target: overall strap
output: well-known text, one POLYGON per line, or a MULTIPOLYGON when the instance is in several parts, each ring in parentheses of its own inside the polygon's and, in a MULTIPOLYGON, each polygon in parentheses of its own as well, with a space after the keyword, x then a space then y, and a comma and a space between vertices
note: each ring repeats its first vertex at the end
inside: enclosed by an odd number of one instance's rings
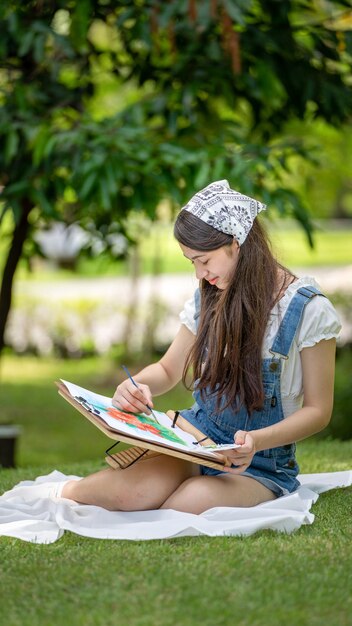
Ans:
POLYGON ((304 286, 299 288, 293 297, 288 307, 280 326, 270 351, 273 355, 277 355, 282 358, 288 359, 288 354, 298 327, 302 317, 305 306, 314 296, 321 296, 325 297, 319 290, 312 286, 304 286))

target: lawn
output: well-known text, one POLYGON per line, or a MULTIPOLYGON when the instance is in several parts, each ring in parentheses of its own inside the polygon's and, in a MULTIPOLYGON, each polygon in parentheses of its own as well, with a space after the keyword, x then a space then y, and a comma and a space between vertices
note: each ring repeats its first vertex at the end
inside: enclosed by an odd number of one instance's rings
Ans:
MULTIPOLYGON (((61 378, 111 397, 117 385, 125 376, 121 368, 108 359, 98 358, 75 360, 36 359, 29 357, 19 357, 5 356, 2 365, 0 392, 1 422, 8 421, 21 425, 23 431, 18 445, 18 464, 22 467, 38 466, 44 464, 57 465, 61 463, 71 462, 73 458, 78 462, 103 459, 105 449, 113 443, 108 439, 58 394, 55 382, 61 378)), ((166 396, 156 400, 156 408, 160 410, 188 407, 192 401, 191 394, 179 386, 166 396)), ((129 368, 133 374, 136 370, 132 363, 129 368)))
MULTIPOLYGON (((314 249, 309 247, 305 233, 298 226, 266 222, 267 229, 273 246, 273 250, 282 263, 290 267, 314 267, 336 265, 352 264, 352 229, 330 229, 327 224, 316 230, 314 234, 314 249)), ((160 266, 163 273, 171 273, 193 271, 193 265, 181 254, 178 244, 172 235, 172 228, 155 227, 154 232, 143 241, 141 248, 142 266, 144 272, 149 273, 153 272, 153 264, 156 249, 160 260, 160 266)))
MULTIPOLYGON (((192 537, 160 541, 138 542, 93 540, 67 533, 56 544, 34 545, 7 538, 0 538, 0 582, 2 591, 1 612, 6 626, 107 626, 124 623, 130 626, 213 625, 259 626, 266 625, 320 626, 324 623, 340 626, 350 625, 352 612, 351 581, 352 577, 351 522, 352 488, 324 493, 314 506, 315 522, 290 535, 265 531, 248 538, 214 537, 192 537)), ((23 425, 17 469, 0 471, 0 492, 23 480, 47 473, 56 468, 64 472, 83 475, 104 465, 103 454, 107 441, 94 427, 57 395, 53 381, 61 377, 110 395, 117 380, 114 363, 95 359, 76 361, 37 360, 5 356, 2 365, 0 395, 3 419, 10 418, 23 425)), ((303 473, 351 469, 352 443, 312 439, 299 444, 299 461, 303 473)), ((189 404, 189 394, 177 389, 173 395, 158 399, 158 408, 189 404)))

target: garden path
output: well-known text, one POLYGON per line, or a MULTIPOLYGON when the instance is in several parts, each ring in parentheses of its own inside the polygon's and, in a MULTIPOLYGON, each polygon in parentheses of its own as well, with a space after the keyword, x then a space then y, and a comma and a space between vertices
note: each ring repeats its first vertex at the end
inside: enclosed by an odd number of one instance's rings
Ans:
MULTIPOLYGON (((15 293, 19 292, 23 295, 29 294, 33 297, 40 297, 53 300, 89 298, 121 298, 124 294, 128 294, 131 287, 131 281, 129 277, 108 277, 80 277, 60 280, 34 282, 18 280, 15 286, 15 293)), ((197 281, 192 273, 182 274, 163 274, 156 277, 148 275, 141 276, 137 284, 142 301, 151 293, 163 299, 180 304, 192 294, 197 285, 197 281)), ((352 264, 344 266, 297 268, 292 269, 299 276, 313 276, 319 284, 322 290, 328 294, 338 291, 352 293, 352 264)))
MULTIPOLYGON (((138 343, 145 334, 153 333, 157 341, 166 346, 172 339, 179 327, 179 315, 185 301, 192 296, 199 283, 192 272, 183 274, 164 274, 157 276, 144 275, 139 279, 137 286, 133 286, 129 277, 102 277, 90 278, 80 277, 63 280, 27 281, 17 281, 15 287, 15 295, 27 302, 28 310, 25 318, 14 315, 8 331, 10 344, 19 342, 25 346, 33 334, 32 342, 49 346, 44 334, 56 334, 64 324, 76 340, 84 332, 84 327, 89 327, 88 333, 94 337, 94 343, 103 351, 122 339, 127 319, 131 318, 129 305, 134 311, 132 326, 133 330, 133 339, 138 343), (43 303, 48 310, 34 316, 30 302, 43 303), (91 302, 99 309, 93 321, 90 313, 91 302), (19 328, 22 328, 23 337, 19 337, 19 328), (56 329, 50 331, 49 325, 56 329)), ((295 272, 299 277, 312 276, 316 279, 323 292, 329 295, 335 292, 352 295, 352 265, 337 267, 295 268, 295 272)), ((346 307, 338 308, 343 327, 340 340, 342 345, 352 341, 352 321, 346 307)))

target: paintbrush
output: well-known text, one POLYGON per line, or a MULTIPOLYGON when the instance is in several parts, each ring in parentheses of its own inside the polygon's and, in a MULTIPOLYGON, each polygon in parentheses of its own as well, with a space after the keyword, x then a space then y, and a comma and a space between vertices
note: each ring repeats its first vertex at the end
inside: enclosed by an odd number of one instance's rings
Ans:
MULTIPOLYGON (((125 365, 122 365, 122 367, 128 376, 132 383, 136 388, 139 388, 136 382, 135 382, 128 369, 125 365)), ((152 408, 147 404, 146 405, 146 406, 151 413, 155 421, 159 424, 161 424, 160 423, 155 414, 152 408)))

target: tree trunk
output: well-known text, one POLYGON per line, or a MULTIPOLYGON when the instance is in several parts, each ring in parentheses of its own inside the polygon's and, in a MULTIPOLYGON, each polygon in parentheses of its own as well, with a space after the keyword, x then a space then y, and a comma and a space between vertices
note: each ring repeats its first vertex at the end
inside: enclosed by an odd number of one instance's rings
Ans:
POLYGON ((123 334, 122 342, 124 351, 124 355, 126 359, 131 357, 133 350, 132 346, 133 344, 133 335, 136 331, 136 325, 138 302, 138 286, 140 275, 140 260, 139 245, 137 242, 130 252, 130 277, 129 298, 126 316, 126 322, 123 334))
POLYGON ((156 348, 156 342, 155 337, 157 328, 160 322, 160 318, 162 314, 162 304, 158 295, 159 289, 158 280, 162 272, 162 255, 161 257, 162 244, 160 240, 160 232, 156 225, 153 234, 154 234, 152 268, 151 282, 152 292, 149 301, 146 305, 147 316, 143 340, 143 353, 148 362, 154 355, 156 348))
POLYGON ((33 207, 32 203, 28 200, 24 199, 22 202, 22 210, 20 218, 14 228, 12 240, 4 268, 0 293, 0 357, 5 345, 5 329, 11 306, 13 282, 16 269, 22 254, 23 246, 27 236, 29 228, 28 216, 33 207))

